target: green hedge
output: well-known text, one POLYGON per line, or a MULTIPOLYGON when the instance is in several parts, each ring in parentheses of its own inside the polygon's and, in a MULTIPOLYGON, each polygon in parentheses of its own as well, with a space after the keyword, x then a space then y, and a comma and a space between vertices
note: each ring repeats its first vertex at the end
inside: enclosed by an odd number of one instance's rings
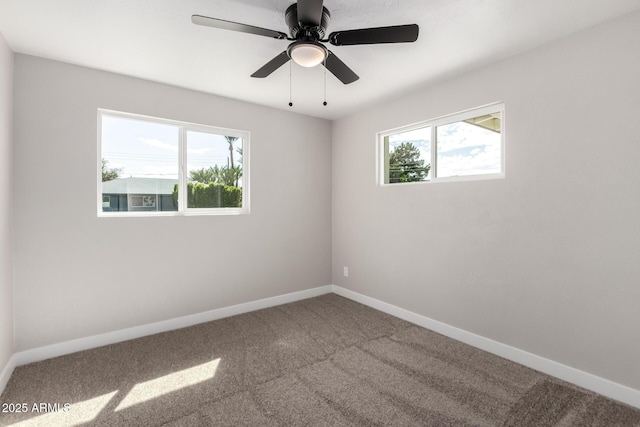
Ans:
MULTIPOLYGON (((188 208, 233 208, 242 206, 242 190, 239 188, 211 182, 207 184, 201 183, 187 182, 187 204, 188 208)), ((174 204, 177 208, 178 202, 178 185, 176 184, 173 191, 173 198, 174 204)))

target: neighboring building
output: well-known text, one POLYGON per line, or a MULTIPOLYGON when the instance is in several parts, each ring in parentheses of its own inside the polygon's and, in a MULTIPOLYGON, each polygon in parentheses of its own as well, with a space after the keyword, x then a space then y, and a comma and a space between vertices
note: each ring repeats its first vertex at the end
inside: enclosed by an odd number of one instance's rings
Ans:
POLYGON ((112 211, 176 211, 177 207, 174 204, 172 194, 175 186, 179 181, 176 179, 128 177, 130 178, 120 178, 102 183, 102 203, 103 211, 107 212, 112 211))

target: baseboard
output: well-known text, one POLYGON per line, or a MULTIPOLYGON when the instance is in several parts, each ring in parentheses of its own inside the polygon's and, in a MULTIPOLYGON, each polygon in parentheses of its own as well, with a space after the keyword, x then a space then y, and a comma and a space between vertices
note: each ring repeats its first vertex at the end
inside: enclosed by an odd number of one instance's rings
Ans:
POLYGON ((632 388, 594 375, 522 350, 490 339, 449 325, 364 295, 333 285, 331 290, 339 295, 436 332, 512 361, 603 395, 640 409, 640 391, 632 388))
POLYGON ((8 371, 7 381, 14 367, 97 347, 107 345, 190 326, 232 316, 314 297, 332 292, 332 285, 315 288, 254 301, 163 321, 87 337, 27 350, 16 353, 12 356, 13 365, 10 370, 8 365, 3 372, 8 371))
POLYGON ((15 355, 12 355, 5 366, 0 374, 0 395, 3 392, 16 366, 15 355))

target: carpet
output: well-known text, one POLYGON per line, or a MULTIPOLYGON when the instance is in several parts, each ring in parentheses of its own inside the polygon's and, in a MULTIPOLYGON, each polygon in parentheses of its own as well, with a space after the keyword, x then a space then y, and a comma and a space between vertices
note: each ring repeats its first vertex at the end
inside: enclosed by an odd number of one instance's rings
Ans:
POLYGON ((640 426, 639 410, 572 385, 336 295, 330 294, 292 303, 17 367, 0 399, 3 405, 13 404, 12 411, 0 413, 0 425, 45 426, 99 425, 104 426, 537 426, 640 426))

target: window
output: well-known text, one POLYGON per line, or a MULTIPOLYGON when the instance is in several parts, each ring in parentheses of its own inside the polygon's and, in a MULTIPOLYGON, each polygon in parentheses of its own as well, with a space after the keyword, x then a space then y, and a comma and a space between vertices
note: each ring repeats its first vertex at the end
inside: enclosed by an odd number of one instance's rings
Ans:
POLYGON ((130 195, 130 206, 136 208, 156 208, 156 197, 154 196, 134 195, 130 195))
POLYGON ((103 110, 98 111, 99 131, 98 216, 213 214, 233 214, 248 213, 248 152, 249 136, 248 132, 219 128, 103 110))
POLYGON ((379 174, 379 181, 381 185, 402 183, 449 180, 499 178, 504 176, 504 137, 503 126, 504 104, 495 104, 479 108, 378 134, 378 140, 380 157, 379 174))

